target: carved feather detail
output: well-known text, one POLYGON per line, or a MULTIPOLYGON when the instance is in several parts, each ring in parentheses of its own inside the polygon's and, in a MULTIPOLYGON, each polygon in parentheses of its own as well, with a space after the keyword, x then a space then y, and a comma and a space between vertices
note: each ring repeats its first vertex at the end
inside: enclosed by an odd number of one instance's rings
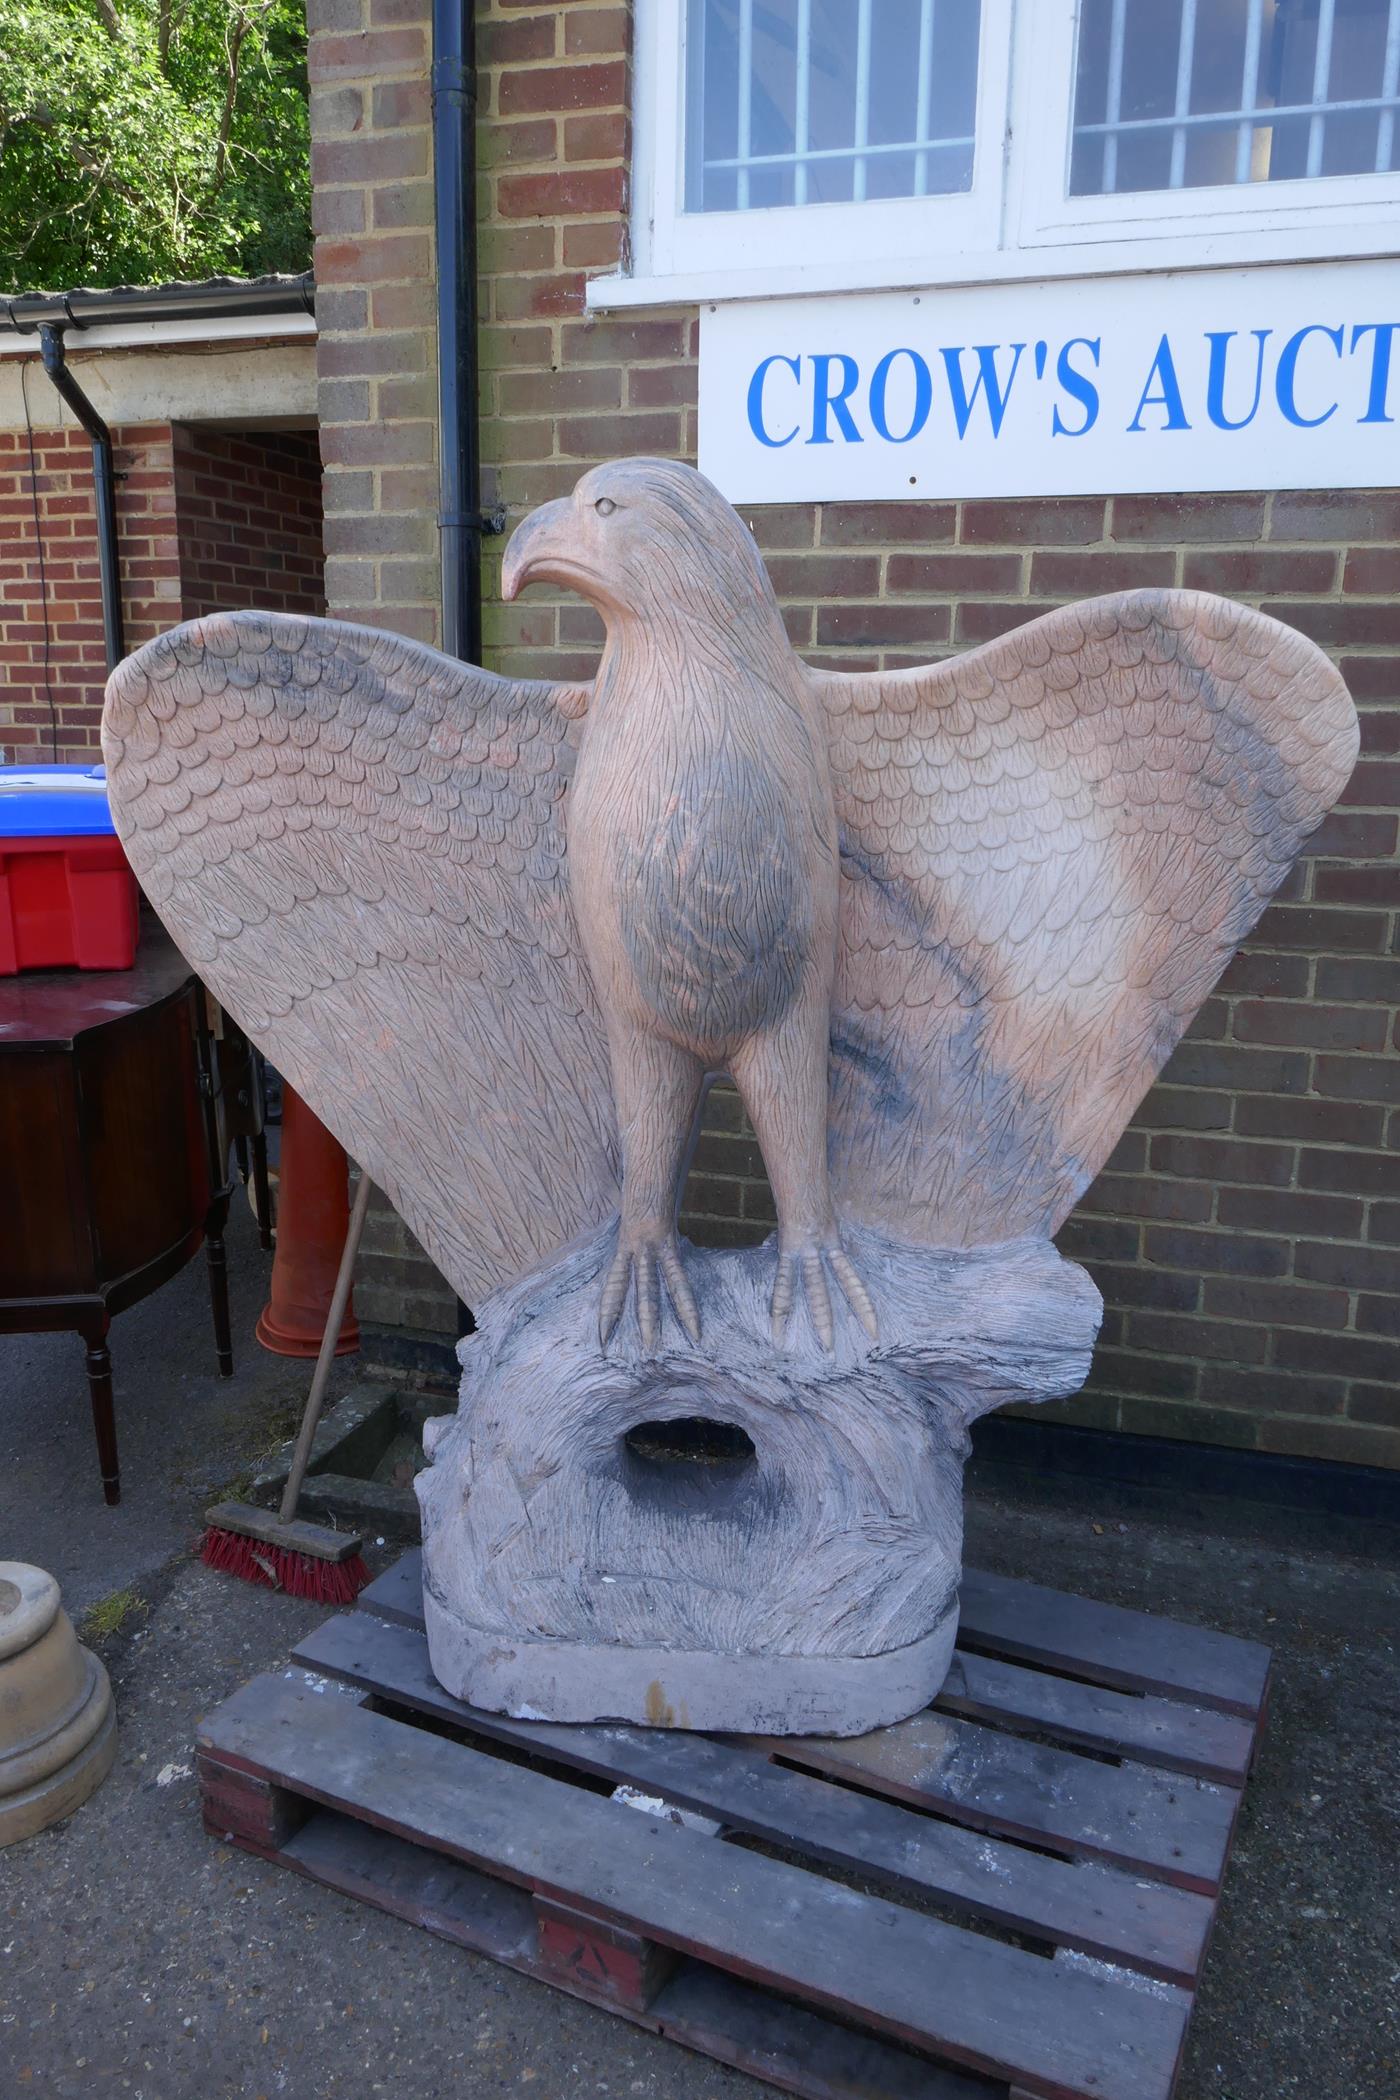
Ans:
POLYGON ((1357 754, 1356 714, 1339 674, 1312 642, 1251 609, 1198 593, 1145 590, 1092 600, 1051 613, 963 657, 922 669, 854 675, 814 673, 830 717, 832 778, 842 836, 841 924, 832 1032, 830 1146, 833 1192, 843 1213, 929 1245, 967 1246, 1053 1231, 1103 1164, 1138 1102, 1312 830, 1343 789, 1357 754))
MULTIPOLYGON (((1052 1232, 1105 1160, 1134 1107, 1352 767, 1356 719, 1341 679, 1317 647, 1258 613, 1200 594, 1140 591, 1056 611, 962 658, 915 671, 851 675, 801 671, 826 726, 843 867, 830 1060, 830 1168, 840 1213, 915 1243, 961 1248, 1052 1232)), ((414 642, 337 624, 254 613, 216 616, 168 633, 122 665, 109 684, 104 741, 116 825, 153 904, 212 989, 374 1177, 458 1291, 475 1300, 613 1213, 620 1170, 607 1040, 565 883, 563 802, 591 689, 517 682, 453 662, 414 642)), ((753 628, 785 647, 767 580, 755 564, 753 628)))
POLYGON ((470 1302, 614 1210, 619 1176, 605 1040, 564 883, 561 805, 572 757, 567 715, 581 712, 579 689, 511 681, 452 661, 409 641, 325 621, 241 612, 174 629, 126 660, 109 683, 103 744, 117 829, 152 903, 203 980, 386 1192, 452 1285, 470 1302))

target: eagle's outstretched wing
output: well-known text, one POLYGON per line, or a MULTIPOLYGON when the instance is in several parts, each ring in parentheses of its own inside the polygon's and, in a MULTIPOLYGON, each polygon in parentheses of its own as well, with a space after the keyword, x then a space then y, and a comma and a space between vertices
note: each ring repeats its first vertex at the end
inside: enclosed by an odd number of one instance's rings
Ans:
POLYGON ((583 690, 502 679, 397 637, 315 619, 247 613, 214 616, 171 631, 127 659, 109 681, 103 737, 116 828, 149 898, 204 981, 389 1196, 456 1289, 471 1301, 609 1214, 618 1192, 616 1141, 605 1040, 563 881, 561 801, 572 757, 566 718, 580 712, 583 690))
POLYGON ((855 675, 815 673, 829 714, 834 791, 842 834, 841 942, 832 1033, 831 1157, 834 1195, 845 1213, 928 1244, 971 1245, 1054 1230, 1107 1158, 1131 1113, 1310 832, 1343 789, 1357 754, 1356 715, 1340 676, 1313 643, 1254 611, 1202 594, 1166 591, 1119 594, 1061 609, 963 657, 925 669, 855 675))

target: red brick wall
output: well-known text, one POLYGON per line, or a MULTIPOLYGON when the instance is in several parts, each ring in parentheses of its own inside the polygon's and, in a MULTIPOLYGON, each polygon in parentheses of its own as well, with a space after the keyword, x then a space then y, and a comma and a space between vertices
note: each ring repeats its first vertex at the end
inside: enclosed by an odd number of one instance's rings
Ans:
MULTIPOLYGON (((1344 798, 1210 1000, 1059 1242, 1094 1271, 1108 1308, 1088 1394, 1053 1411, 1068 1420, 1296 1453, 1400 1465, 1400 606, 1400 495, 1384 491, 1341 496, 1300 493, 914 505, 793 507, 752 513, 796 642, 814 662, 895 665, 974 645, 1069 598, 1137 584, 1184 584, 1245 598, 1314 637, 1338 658, 1362 713, 1362 758, 1344 798)), ((756 1146, 732 1095, 715 1095, 688 1191, 684 1227, 697 1241, 758 1241, 771 1229, 772 1208, 756 1146)))
MULTIPOLYGON (((1062 1238, 1096 1272, 1108 1304, 1091 1391, 1060 1410, 1067 1420, 1400 1466, 1400 911, 1400 607, 1400 496, 1385 492, 1342 496, 1302 494, 776 507, 747 511, 771 566, 793 641, 813 661, 864 666, 919 661, 974 645, 1066 599, 1137 583, 1184 583, 1249 599, 1313 635, 1339 657, 1363 713, 1365 756, 1345 802, 1235 964, 1062 1238)), ((590 318, 583 299, 586 276, 618 267, 626 244, 630 12, 616 0, 572 0, 567 8, 488 0, 480 12, 482 403, 489 494, 506 502, 512 519, 570 487, 592 462, 633 451, 695 456, 695 352, 704 317, 690 308, 590 318)), ((696 1240, 752 1242, 770 1231, 772 1210, 757 1148, 730 1090, 715 1091, 688 1193, 683 1225, 696 1240)), ((386 52, 396 101, 328 104, 327 139, 363 133, 361 159, 326 164, 324 210, 366 229, 378 222, 396 108, 415 135, 423 120, 420 43, 386 52)), ((486 607, 492 663, 523 675, 587 677, 595 660, 600 626, 588 607, 531 593, 520 604, 486 607)), ((391 23, 422 36, 427 0, 314 0, 364 36, 326 44, 327 65, 372 72, 391 23)), ((374 1316, 424 1327, 447 1301, 401 1232, 378 1248, 374 1316)), ((332 374, 383 371, 386 341, 357 343, 359 306, 345 305, 332 374)), ((373 487, 356 454, 354 500, 372 509, 373 487)), ((375 253, 344 250, 357 269, 374 290, 375 253)), ((387 459, 396 433, 382 429, 359 440, 387 459)), ((487 563, 488 597, 495 598, 499 546, 487 563)))
MULTIPOLYGON (((0 747, 11 758, 79 756, 97 747, 105 669, 90 440, 78 429, 43 429, 34 433, 34 472, 26 432, 0 431, 0 747)), ((172 434, 167 424, 121 430, 114 448, 122 535, 123 600, 129 646, 135 646, 181 618, 174 510, 172 434)))
POLYGON ((318 351, 318 407, 324 463, 328 607, 335 615, 434 641, 439 634, 440 596, 437 525, 435 293, 430 91, 430 0, 308 0, 318 351))
MULTIPOLYGON (((113 434, 126 645, 131 649, 180 620, 208 611, 256 603, 293 611, 322 611, 319 468, 314 437, 300 432, 233 437, 186 427, 157 424, 125 427, 113 434)), ((105 668, 90 441, 78 430, 45 428, 34 433, 34 472, 26 432, 0 431, 0 747, 10 759, 80 756, 97 748, 105 668)))
POLYGON ((320 463, 315 433, 231 434, 186 426, 175 431, 175 502, 184 619, 242 606, 294 613, 322 614, 325 608, 320 463))

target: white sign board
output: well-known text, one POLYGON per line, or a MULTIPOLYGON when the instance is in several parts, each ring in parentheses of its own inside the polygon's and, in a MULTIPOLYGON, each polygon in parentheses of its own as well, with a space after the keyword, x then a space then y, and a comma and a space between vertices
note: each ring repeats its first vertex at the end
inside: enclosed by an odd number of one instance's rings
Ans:
POLYGON ((699 466, 734 503, 1378 486, 1400 482, 1400 265, 1380 260, 984 287, 737 302, 701 311, 699 466))

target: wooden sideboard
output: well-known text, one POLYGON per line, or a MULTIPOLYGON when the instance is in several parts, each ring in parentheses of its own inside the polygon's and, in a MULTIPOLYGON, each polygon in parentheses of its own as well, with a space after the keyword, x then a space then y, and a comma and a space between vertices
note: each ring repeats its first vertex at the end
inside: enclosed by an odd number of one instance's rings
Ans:
POLYGON ((36 972, 0 979, 0 1333, 72 1330, 82 1336, 104 1494, 109 1505, 119 1501, 120 1487, 108 1334, 111 1317, 151 1293, 205 1246, 218 1368, 232 1374, 224 1231, 230 1195, 217 1102, 218 1064, 202 985, 162 930, 147 922, 134 969, 121 972, 36 972))

